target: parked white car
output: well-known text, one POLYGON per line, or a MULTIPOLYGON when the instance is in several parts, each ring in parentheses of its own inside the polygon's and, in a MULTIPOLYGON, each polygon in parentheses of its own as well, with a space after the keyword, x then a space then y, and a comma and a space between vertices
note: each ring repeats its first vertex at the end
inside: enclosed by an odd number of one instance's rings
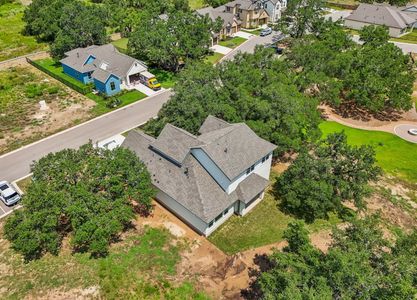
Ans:
POLYGON ((18 202, 21 198, 19 194, 8 182, 4 181, 0 181, 0 200, 3 201, 5 205, 10 206, 18 202))
POLYGON ((408 132, 410 135, 417 136, 417 128, 411 128, 413 129, 409 129, 408 132))

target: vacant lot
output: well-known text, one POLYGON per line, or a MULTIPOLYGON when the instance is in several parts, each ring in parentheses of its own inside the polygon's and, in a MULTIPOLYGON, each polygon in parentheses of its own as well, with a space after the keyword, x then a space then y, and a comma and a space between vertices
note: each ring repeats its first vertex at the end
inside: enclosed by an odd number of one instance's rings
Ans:
POLYGON ((146 228, 133 229, 123 235, 121 241, 111 247, 110 253, 107 258, 91 259, 88 254, 78 254, 72 255, 67 246, 58 256, 47 255, 40 259, 25 264, 20 255, 10 249, 9 243, 4 239, 2 230, 3 224, 0 222, 0 280, 2 284, 0 299, 46 298, 51 299, 89 299, 93 298, 116 299, 207 299, 204 295, 195 291, 192 284, 187 282, 173 283, 176 272, 176 266, 180 259, 180 251, 183 247, 181 241, 177 240, 165 230, 146 228))
POLYGON ((417 161, 416 157, 417 153, 417 145, 406 141, 393 134, 376 131, 370 131, 351 128, 334 122, 324 122, 319 126, 325 135, 334 132, 344 131, 348 138, 348 142, 354 145, 370 145, 374 147, 378 163, 385 172, 391 175, 415 184, 417 181, 417 161))
POLYGON ((0 71, 0 153, 4 153, 19 147, 90 118, 90 111, 94 103, 55 80, 32 67, 18 67, 0 71), (44 100, 48 107, 41 111, 39 101, 44 100))
MULTIPOLYGON (((278 207, 278 202, 270 189, 265 195, 264 199, 250 212, 246 216, 242 217, 234 215, 209 237, 209 240, 227 254, 232 254, 246 250, 282 241, 284 232, 288 223, 295 219, 293 217, 282 212, 278 207)), ((336 216, 331 216, 329 220, 318 220, 312 224, 308 225, 308 229, 312 232, 316 232, 323 229, 331 228, 332 225, 341 222, 336 216)), ((278 174, 274 172, 271 175, 271 183, 273 184, 278 174)))
POLYGON ((9 4, 0 5, 0 61, 42 50, 46 50, 47 46, 44 44, 38 44, 34 37, 24 36, 22 33, 24 26, 22 19, 24 8, 25 7, 18 3, 7 3, 9 4))

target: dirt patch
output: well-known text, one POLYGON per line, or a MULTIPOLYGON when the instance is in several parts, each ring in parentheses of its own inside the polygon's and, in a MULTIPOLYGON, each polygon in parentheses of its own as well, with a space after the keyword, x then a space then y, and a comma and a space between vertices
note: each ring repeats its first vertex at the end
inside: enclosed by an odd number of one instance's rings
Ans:
POLYGON ((35 297, 29 296, 23 299, 30 300, 34 299, 39 300, 53 300, 57 299, 64 300, 72 300, 74 299, 79 300, 96 299, 100 299, 100 288, 97 286, 91 286, 91 287, 80 289, 79 288, 66 291, 56 290, 51 290, 44 296, 37 296, 35 297))

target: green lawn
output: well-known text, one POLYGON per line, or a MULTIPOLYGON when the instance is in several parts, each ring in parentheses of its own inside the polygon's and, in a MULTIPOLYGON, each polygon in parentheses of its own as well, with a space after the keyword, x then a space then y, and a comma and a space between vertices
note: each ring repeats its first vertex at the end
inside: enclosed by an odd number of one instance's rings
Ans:
POLYGON ((204 7, 204 0, 189 0, 189 4, 190 8, 194 10, 204 7))
MULTIPOLYGON (((283 233, 287 227, 287 223, 295 219, 291 216, 283 213, 277 206, 277 202, 271 192, 266 192, 264 198, 253 210, 243 217, 234 215, 216 230, 213 234, 209 236, 209 240, 227 254, 232 254, 249 249, 278 242, 283 240, 283 233)), ((330 228, 334 224, 341 222, 335 215, 332 215, 329 220, 318 220, 314 223, 307 226, 312 233, 323 229, 330 228)), ((271 174, 271 178, 276 178, 277 174, 271 174)))
POLYGON ((51 72, 69 82, 81 88, 85 88, 87 86, 86 85, 70 76, 66 75, 68 74, 63 73, 63 69, 60 63, 59 62, 55 62, 52 58, 48 58, 46 59, 38 60, 35 62, 47 69, 51 72))
MULTIPOLYGON (((0 291, 0 299, 13 299, 60 298, 58 292, 64 292, 65 298, 75 298, 77 291, 79 295, 90 289, 97 291, 95 296, 86 294, 85 298, 104 299, 209 299, 195 290, 193 284, 186 282, 173 283, 173 277, 175 280, 176 266, 181 258, 180 253, 182 246, 181 241, 177 241, 167 231, 153 228, 145 228, 143 232, 136 230, 132 230, 125 235, 124 240, 111 247, 109 255, 105 258, 91 259, 88 254, 73 254, 67 249, 57 256, 47 255, 38 260, 27 263, 24 262, 20 255, 15 253, 4 239, 0 240, 0 264, 2 268, 0 279, 3 287, 0 291)), ((2 239, 4 233, 0 233, 2 239)))
POLYGON ((128 38, 122 38, 120 39, 112 42, 112 43, 118 50, 124 53, 127 51, 128 38))
POLYGON ((219 45, 230 48, 235 48, 237 47, 246 41, 247 41, 247 39, 240 37, 235 37, 233 38, 227 39, 219 42, 219 45))
POLYGON ((410 43, 417 44, 417 30, 416 30, 397 38, 392 38, 389 40, 394 41, 406 43, 410 43))
POLYGON ((25 7, 18 3, 10 3, 6 4, 0 5, 0 61, 43 50, 47 49, 47 45, 37 43, 34 37, 25 36, 21 33, 24 27, 24 23, 22 19, 24 8, 25 7))
POLYGON ((224 57, 224 55, 220 53, 214 52, 213 54, 206 57, 205 60, 207 62, 213 64, 215 64, 220 61, 220 59, 224 57))
POLYGON ((97 103, 97 104, 93 109, 93 113, 97 116, 111 111, 143 99, 147 97, 146 95, 136 90, 132 90, 124 93, 120 95, 115 95, 114 97, 119 99, 121 102, 117 107, 113 108, 108 107, 107 104, 109 100, 109 99, 97 94, 91 93, 86 94, 86 96, 97 103))
POLYGON ((175 73, 168 71, 160 69, 150 68, 149 71, 150 72, 155 75, 155 76, 163 88, 172 88, 175 84, 177 80, 177 76, 175 73))
POLYGON ((252 30, 248 30, 242 29, 241 31, 255 35, 260 35, 260 32, 264 29, 259 28, 261 29, 252 30))
POLYGON ((360 145, 364 144, 374 146, 376 153, 376 157, 378 161, 378 165, 387 173, 412 183, 417 183, 417 145, 406 141, 393 134, 383 132, 360 130, 341 125, 335 122, 322 122, 320 127, 324 135, 334 132, 344 130, 348 138, 348 142, 354 145, 360 145))

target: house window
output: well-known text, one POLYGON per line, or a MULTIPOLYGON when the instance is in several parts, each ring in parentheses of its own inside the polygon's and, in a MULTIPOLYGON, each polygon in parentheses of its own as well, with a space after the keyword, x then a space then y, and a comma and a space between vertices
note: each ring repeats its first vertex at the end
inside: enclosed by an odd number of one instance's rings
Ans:
POLYGON ((110 85, 111 90, 115 90, 116 88, 115 82, 111 82, 110 85))
POLYGON ((269 159, 269 154, 267 155, 266 156, 262 158, 262 163, 263 163, 269 159))
POLYGON ((222 218, 223 217, 223 213, 222 213, 216 217, 214 221, 215 222, 216 222, 222 218))
POLYGON ((90 79, 92 78, 92 72, 88 72, 87 75, 89 80, 90 79))
POLYGON ((252 165, 251 167, 246 170, 246 174, 249 175, 253 170, 254 172, 255 165, 252 165))
POLYGON ((211 221, 208 226, 210 228, 213 226, 214 222, 215 221, 211 221))

